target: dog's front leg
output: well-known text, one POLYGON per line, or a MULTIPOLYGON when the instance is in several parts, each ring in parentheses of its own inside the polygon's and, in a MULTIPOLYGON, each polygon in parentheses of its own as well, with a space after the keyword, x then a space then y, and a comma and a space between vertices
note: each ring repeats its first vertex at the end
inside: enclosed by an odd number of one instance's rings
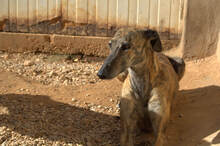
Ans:
POLYGON ((134 146, 134 134, 136 129, 137 121, 136 115, 134 109, 134 104, 131 99, 121 98, 120 107, 120 112, 121 128, 121 132, 120 145, 123 146, 134 146))
POLYGON ((170 111, 170 107, 169 104, 167 104, 166 98, 159 96, 156 92, 151 98, 149 102, 148 107, 150 117, 154 132, 155 136, 154 142, 154 146, 161 146, 163 145, 164 133, 165 128, 168 120, 169 118, 170 111))

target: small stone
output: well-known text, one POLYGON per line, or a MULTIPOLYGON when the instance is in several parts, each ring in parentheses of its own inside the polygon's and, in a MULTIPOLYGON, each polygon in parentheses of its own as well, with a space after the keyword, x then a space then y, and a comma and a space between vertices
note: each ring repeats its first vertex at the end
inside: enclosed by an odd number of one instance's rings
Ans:
POLYGON ((111 102, 115 101, 111 98, 110 101, 111 102))
POLYGON ((77 100, 74 98, 72 98, 72 102, 76 102, 77 100))
POLYGON ((91 107, 90 110, 92 111, 96 111, 96 108, 95 107, 91 107))
POLYGON ((7 54, 6 54, 2 56, 4 59, 9 59, 9 55, 7 54))
POLYGON ((49 77, 52 77, 54 75, 54 71, 52 71, 48 73, 49 77))
POLYGON ((119 102, 116 106, 116 108, 120 108, 120 104, 119 102))
POLYGON ((29 60, 25 60, 23 65, 26 66, 31 66, 35 63, 33 61, 29 60))
POLYGON ((73 62, 78 62, 80 60, 77 58, 73 60, 75 61, 73 62))
POLYGON ((40 62, 40 59, 38 58, 34 61, 39 62, 40 62))
POLYGON ((66 80, 62 83, 64 83, 64 85, 68 85, 68 80, 66 80))

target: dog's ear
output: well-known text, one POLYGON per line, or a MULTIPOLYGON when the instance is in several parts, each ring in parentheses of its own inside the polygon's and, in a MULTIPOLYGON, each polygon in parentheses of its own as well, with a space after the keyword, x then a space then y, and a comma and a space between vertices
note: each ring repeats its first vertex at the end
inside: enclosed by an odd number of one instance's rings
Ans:
POLYGON ((150 30, 145 30, 144 32, 144 36, 149 40, 150 40, 151 45, 153 50, 157 52, 161 52, 162 50, 162 46, 160 38, 158 33, 156 32, 158 31, 150 30))

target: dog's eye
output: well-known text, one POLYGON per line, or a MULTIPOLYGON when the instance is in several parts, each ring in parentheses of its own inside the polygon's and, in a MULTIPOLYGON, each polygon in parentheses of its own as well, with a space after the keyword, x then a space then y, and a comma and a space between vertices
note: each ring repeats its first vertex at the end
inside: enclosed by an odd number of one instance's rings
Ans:
POLYGON ((127 43, 123 44, 122 43, 121 50, 126 50, 130 49, 130 45, 127 43))

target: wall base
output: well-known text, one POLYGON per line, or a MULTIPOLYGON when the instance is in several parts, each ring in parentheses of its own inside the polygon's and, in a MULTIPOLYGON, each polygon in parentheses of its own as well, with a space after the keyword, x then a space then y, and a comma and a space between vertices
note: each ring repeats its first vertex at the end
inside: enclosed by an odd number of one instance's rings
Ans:
MULTIPOLYGON (((108 41, 112 38, 108 37, 101 37, 79 36, 57 35, 41 34, 19 33, 11 33, 1 32, 0 35, 0 49, 1 51, 5 51, 13 53, 18 52, 35 52, 37 51, 45 53, 67 54, 82 54, 96 56, 104 57, 108 55, 109 54, 108 41)), ((162 40, 162 42, 164 50, 168 50, 178 45, 179 41, 180 40, 162 40)))

